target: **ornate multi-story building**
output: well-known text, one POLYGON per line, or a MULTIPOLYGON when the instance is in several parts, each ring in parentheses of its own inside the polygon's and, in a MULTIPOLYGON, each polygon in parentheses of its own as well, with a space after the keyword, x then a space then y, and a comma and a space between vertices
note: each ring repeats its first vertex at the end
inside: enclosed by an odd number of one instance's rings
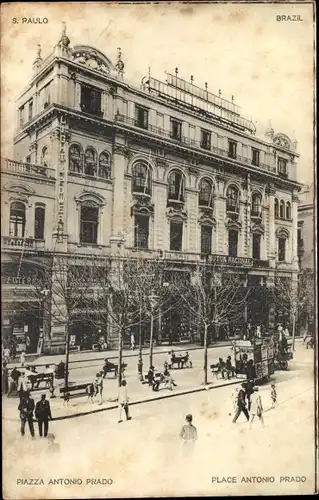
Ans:
POLYGON ((258 288, 273 286, 276 276, 290 277, 296 285, 298 275, 297 222, 298 193, 300 186, 296 179, 297 142, 269 128, 264 138, 257 138, 254 122, 243 118, 236 104, 208 91, 207 85, 202 89, 178 76, 178 68, 162 82, 148 74, 138 87, 126 81, 121 51, 114 65, 102 52, 85 44, 72 47, 64 26, 61 38, 50 55, 42 60, 40 46, 33 67, 33 77, 18 99, 14 145, 14 158, 2 160, 2 177, 3 327, 9 331, 28 331, 34 349, 37 344, 39 332, 44 328, 44 344, 47 351, 58 351, 64 343, 64 324, 32 319, 41 316, 31 313, 43 306, 36 301, 29 305, 30 317, 18 306, 29 299, 27 291, 49 260, 57 254, 68 254, 104 256, 123 248, 128 256, 136 250, 147 257, 155 253, 178 269, 195 266, 199 262, 229 268, 246 276, 248 286, 256 287, 255 300, 244 313, 254 322, 254 315, 266 317, 269 328, 273 327, 275 319, 274 307, 268 304, 266 312, 258 297, 258 288))

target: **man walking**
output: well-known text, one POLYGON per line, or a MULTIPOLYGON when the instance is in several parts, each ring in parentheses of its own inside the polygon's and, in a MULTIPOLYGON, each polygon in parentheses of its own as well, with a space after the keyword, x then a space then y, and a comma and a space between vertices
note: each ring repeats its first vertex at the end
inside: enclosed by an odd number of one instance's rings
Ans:
POLYGON ((129 414, 129 400, 127 392, 126 381, 127 380, 123 380, 119 389, 119 395, 118 399, 119 407, 119 414, 120 412, 118 424, 119 423, 123 422, 122 417, 122 411, 125 410, 126 420, 131 420, 131 416, 129 414))
POLYGON ((191 414, 187 414, 189 415, 186 415, 186 424, 183 425, 179 435, 183 443, 184 449, 184 450, 187 455, 192 453, 194 448, 194 445, 198 437, 197 430, 195 426, 192 423, 193 418, 191 414))
POLYGON ((135 337, 133 331, 130 336, 130 342, 131 346, 130 349, 133 350, 135 349, 135 337))
POLYGON ((49 423, 48 421, 52 419, 50 404, 48 400, 46 400, 46 396, 47 395, 43 394, 41 396, 41 400, 36 403, 35 412, 35 416, 38 422, 39 432, 39 436, 42 437, 43 435, 43 426, 44 428, 44 437, 47 437, 48 433, 49 423))
POLYGON ((34 406, 34 401, 31 397, 29 393, 28 393, 22 397, 19 404, 18 409, 20 411, 21 429, 21 436, 25 436, 25 427, 27 421, 31 435, 33 439, 34 437, 33 415, 35 404, 34 406))
POLYGON ((232 423, 236 423, 237 420, 242 411, 243 412, 246 418, 247 422, 249 421, 249 414, 246 407, 246 402, 245 400, 246 396, 245 387, 245 383, 243 383, 242 385, 241 383, 241 388, 238 393, 237 406, 235 414, 232 423))

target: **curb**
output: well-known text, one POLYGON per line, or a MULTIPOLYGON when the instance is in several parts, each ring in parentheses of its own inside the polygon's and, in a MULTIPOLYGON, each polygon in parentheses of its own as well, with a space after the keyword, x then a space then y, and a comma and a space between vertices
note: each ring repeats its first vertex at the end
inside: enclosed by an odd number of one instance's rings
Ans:
MULTIPOLYGON (((130 403, 129 406, 132 406, 149 402, 151 402, 185 395, 204 391, 209 390, 221 388, 232 385, 238 384, 242 382, 242 380, 237 380, 221 385, 215 386, 213 385, 204 387, 197 387, 193 389, 190 389, 179 392, 162 395, 158 396, 154 398, 149 398, 137 400, 130 403)), ((80 412, 76 414, 72 415, 66 415, 54 418, 53 417, 52 421, 66 420, 64 419, 74 418, 78 417, 110 410, 118 408, 118 404, 114 404, 106 408, 98 408, 88 411, 80 412)))
MULTIPOLYGON (((156 396, 155 398, 150 398, 142 399, 130 402, 129 406, 132 406, 145 403, 149 403, 161 400, 185 395, 200 392, 207 390, 211 390, 225 387, 242 383, 242 379, 236 380, 237 381, 228 382, 222 385, 210 385, 188 389, 183 391, 156 396)), ((88 411, 84 411, 74 414, 68 415, 64 415, 52 418, 51 422, 64 420, 79 417, 111 410, 119 408, 117 403, 109 406, 105 408, 96 408, 88 411)), ((15 421, 16 423, 16 418, 5 418, 4 416, 4 420, 15 421)), ((35 419, 34 422, 38 422, 35 419)))

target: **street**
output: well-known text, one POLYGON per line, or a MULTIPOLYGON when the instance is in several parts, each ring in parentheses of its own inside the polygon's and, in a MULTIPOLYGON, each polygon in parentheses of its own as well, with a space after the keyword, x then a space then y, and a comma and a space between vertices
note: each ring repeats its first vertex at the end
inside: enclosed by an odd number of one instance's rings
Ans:
MULTIPOLYGON (((241 414, 236 424, 232 424, 230 415, 233 411, 231 395, 236 386, 232 386, 131 406, 132 420, 118 424, 118 409, 50 423, 61 449, 59 456, 48 459, 45 453, 47 442, 38 438, 33 441, 27 435, 22 442, 19 432, 18 411, 16 422, 4 420, 4 445, 7 451, 4 461, 7 489, 5 496, 28 498, 30 488, 34 488, 32 496, 58 498, 63 489, 63 498, 111 496, 191 495, 246 494, 283 494, 310 493, 314 492, 313 353, 299 342, 288 372, 276 372, 271 380, 276 383, 279 406, 270 411, 270 383, 260 386, 260 392, 265 412, 263 429, 257 418, 251 430, 241 414), (179 439, 179 433, 187 413, 192 413, 199 437, 193 456, 185 458, 179 439), (43 478, 44 485, 30 486, 17 484, 17 478, 43 478), (51 478, 81 480, 83 484, 61 485, 47 485, 51 478), (112 479, 112 484, 95 484, 93 480, 112 479), (256 484, 245 482, 247 477, 256 484), (257 482, 261 476, 266 482, 257 482)), ((131 358, 130 367, 135 368, 136 358, 131 358)))

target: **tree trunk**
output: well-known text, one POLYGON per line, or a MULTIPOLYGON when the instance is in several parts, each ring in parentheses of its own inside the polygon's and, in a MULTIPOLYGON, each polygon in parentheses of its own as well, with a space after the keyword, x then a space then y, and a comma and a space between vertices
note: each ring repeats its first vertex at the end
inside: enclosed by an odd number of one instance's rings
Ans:
POLYGON ((207 356, 208 358, 207 343, 208 326, 205 322, 204 329, 204 383, 206 386, 208 379, 207 374, 208 376, 207 369, 207 356))
POLYGON ((122 361, 123 355, 122 357, 123 345, 123 331, 121 327, 119 329, 118 348, 118 385, 120 388, 122 381, 122 361))
POLYGON ((152 310, 151 316, 151 320, 150 337, 150 351, 149 362, 149 366, 150 368, 153 364, 153 339, 154 321, 153 312, 152 310))
POLYGON ((296 320, 296 315, 297 314, 293 313, 292 318, 292 347, 294 352, 295 350, 295 330, 296 324, 295 326, 296 320))
POLYGON ((69 358, 70 348, 69 350, 70 338, 69 333, 68 322, 66 322, 66 345, 66 353, 65 372, 65 388, 68 388, 69 378, 69 358))

